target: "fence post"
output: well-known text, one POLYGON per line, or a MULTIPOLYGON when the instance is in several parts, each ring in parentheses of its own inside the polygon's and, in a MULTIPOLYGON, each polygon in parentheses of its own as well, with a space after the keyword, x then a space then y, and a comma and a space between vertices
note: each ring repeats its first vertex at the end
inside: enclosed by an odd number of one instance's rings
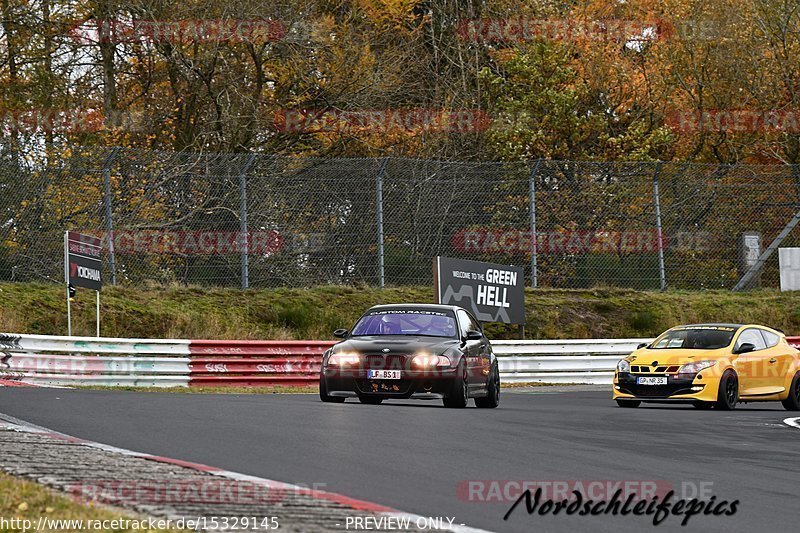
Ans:
POLYGON ((529 175, 529 200, 531 243, 531 276, 532 288, 538 288, 538 255, 537 232, 535 190, 535 180, 538 174, 543 159, 538 158, 529 175))
POLYGON ((800 211, 798 211, 777 236, 736 284, 732 290, 735 291, 741 291, 747 288, 752 280, 761 270, 769 258, 791 232, 800 222, 800 211))
POLYGON ((240 204, 240 233, 238 241, 241 251, 241 285, 242 289, 249 289, 249 246, 250 242, 248 221, 247 216, 247 184, 246 175, 255 160, 255 154, 250 154, 245 162, 239 174, 240 204))
POLYGON ((376 177, 376 206, 378 257, 379 269, 379 287, 382 288, 385 286, 385 264, 384 241, 383 199, 383 179, 389 159, 387 156, 382 162, 376 177))
POLYGON ((110 264, 112 285, 117 285, 116 261, 114 244, 112 206, 110 175, 111 165, 120 151, 120 147, 114 147, 106 159, 103 165, 104 195, 105 217, 107 238, 109 253, 109 260, 110 264))
POLYGON ((657 243, 659 266, 659 272, 660 290, 664 291, 666 287, 663 237, 660 205, 659 178, 662 164, 659 160, 656 164, 653 180, 653 191, 656 222, 657 238, 657 243))

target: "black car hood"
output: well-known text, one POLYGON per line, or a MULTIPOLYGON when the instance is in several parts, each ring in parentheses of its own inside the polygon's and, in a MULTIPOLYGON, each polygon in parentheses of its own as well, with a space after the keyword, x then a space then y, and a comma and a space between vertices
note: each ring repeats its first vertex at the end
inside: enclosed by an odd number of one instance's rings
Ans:
POLYGON ((410 354, 418 352, 427 352, 433 354, 440 354, 450 348, 460 345, 460 340, 452 338, 421 336, 393 335, 381 335, 379 336, 364 336, 352 337, 341 342, 335 346, 335 351, 348 351, 360 353, 381 354, 383 349, 390 349, 386 354, 410 354))

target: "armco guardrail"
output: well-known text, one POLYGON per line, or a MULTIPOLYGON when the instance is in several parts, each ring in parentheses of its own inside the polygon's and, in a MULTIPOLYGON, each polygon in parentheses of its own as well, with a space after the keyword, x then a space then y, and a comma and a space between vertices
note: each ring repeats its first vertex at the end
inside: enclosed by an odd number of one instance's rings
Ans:
POLYGON ((501 380, 506 383, 560 383, 611 384, 615 367, 619 359, 631 353, 641 342, 648 342, 653 339, 587 339, 583 340, 519 340, 498 340, 492 342, 495 354, 499 357, 501 380))
POLYGON ((330 341, 217 341, 201 340, 191 342, 190 347, 191 358, 190 367, 191 385, 200 386, 248 386, 271 385, 302 386, 317 383, 320 369, 322 354, 334 343, 330 341))
MULTIPOLYGON (((330 341, 238 341, 129 339, 0 334, 0 379, 34 384, 156 387, 179 386, 221 386, 308 385, 317 382, 322 353, 334 343, 330 341)), ((521 383, 529 382, 610 384, 617 361, 634 350, 638 344, 650 339, 588 339, 584 340, 565 340, 525 341, 499 340, 492 343, 499 358, 502 382, 521 383)), ((800 337, 787 337, 787 342, 800 348, 800 337)))
MULTIPOLYGON (((179 386, 252 386, 275 385, 298 386, 317 382, 322 353, 334 343, 330 341, 239 341, 128 339, 0 334, 0 379, 12 379, 32 384, 156 387, 179 386)), ((633 350, 643 339, 592 339, 560 341, 494 341, 493 346, 500 360, 501 378, 506 383, 538 382, 561 383, 609 383, 617 360, 633 350)))
POLYGON ((0 334, 0 378, 22 381, 26 383, 56 385, 86 385, 152 387, 189 386, 189 340, 133 339, 0 334))

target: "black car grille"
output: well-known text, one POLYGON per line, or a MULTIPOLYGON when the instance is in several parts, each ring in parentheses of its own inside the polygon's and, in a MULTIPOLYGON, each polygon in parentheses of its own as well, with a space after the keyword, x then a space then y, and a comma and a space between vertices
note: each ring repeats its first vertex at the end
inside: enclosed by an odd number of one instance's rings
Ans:
POLYGON ((680 367, 676 365, 668 366, 656 366, 656 367, 640 365, 631 365, 631 373, 660 373, 658 374, 667 373, 677 373, 680 367))
POLYGON ((406 369, 407 357, 406 355, 397 355, 394 354, 390 355, 367 355, 365 358, 365 368, 369 369, 402 370, 406 369))
POLYGON ((624 384, 620 384, 624 391, 638 397, 666 398, 674 395, 683 394, 689 394, 693 392, 691 389, 691 383, 675 383, 664 385, 640 385, 629 383, 624 384))

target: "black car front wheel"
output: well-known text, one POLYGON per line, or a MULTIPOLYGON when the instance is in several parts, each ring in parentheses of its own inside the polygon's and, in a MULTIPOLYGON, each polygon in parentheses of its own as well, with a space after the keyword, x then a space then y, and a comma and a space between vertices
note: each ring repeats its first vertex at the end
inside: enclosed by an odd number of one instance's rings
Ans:
POLYGON ((476 407, 481 408, 495 408, 499 406, 500 400, 500 382, 499 369, 496 363, 493 366, 488 379, 487 388, 488 393, 486 397, 475 398, 476 407))
POLYGON ((322 402, 331 403, 342 403, 345 401, 345 397, 336 397, 328 395, 327 385, 325 377, 320 373, 319 390, 319 395, 322 402))
POLYGON ((450 408, 462 408, 466 407, 468 400, 467 373, 466 367, 462 362, 456 375, 462 378, 456 378, 452 383, 450 392, 446 395, 443 401, 444 406, 450 408))
POLYGON ((720 381, 717 401, 715 403, 715 408, 721 410, 733 410, 738 402, 739 392, 738 377, 734 371, 729 369, 724 372, 720 381))

